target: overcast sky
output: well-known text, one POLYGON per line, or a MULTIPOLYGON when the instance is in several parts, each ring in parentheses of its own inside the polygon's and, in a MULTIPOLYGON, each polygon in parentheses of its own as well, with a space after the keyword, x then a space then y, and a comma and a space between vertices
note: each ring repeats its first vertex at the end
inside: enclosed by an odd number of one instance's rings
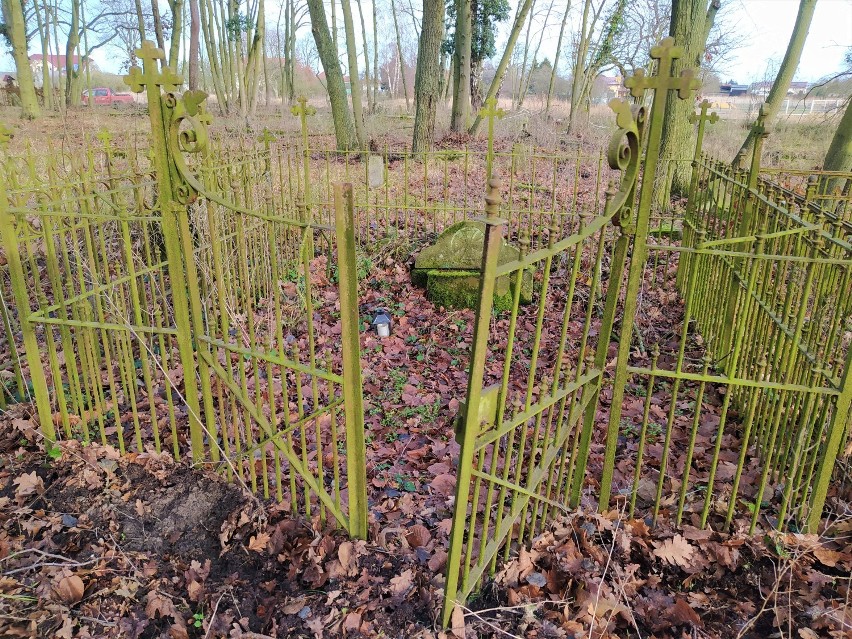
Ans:
MULTIPOLYGON (((797 12, 799 0, 722 0, 726 24, 731 24, 746 43, 717 68, 723 80, 733 79, 742 83, 771 78, 784 54, 797 12)), ((796 78, 803 81, 814 81, 840 70, 846 49, 852 46, 852 0, 818 0, 814 18, 796 78)), ((117 72, 120 60, 115 51, 105 50, 95 51, 94 58, 102 70, 117 72)), ((551 16, 551 24, 540 55, 553 59, 558 31, 558 20, 551 16)), ((14 65, 7 51, 0 58, 0 70, 14 69, 14 65)), ((392 24, 386 30, 383 23, 388 20, 389 11, 380 11, 380 34, 392 33, 392 24)), ((268 28, 273 13, 277 15, 276 0, 267 0, 268 28)), ((509 26, 508 22, 501 27, 498 45, 505 41, 509 26)), ((371 16, 372 4, 367 0, 364 4, 364 15, 371 16)), ((567 65, 564 55, 559 66, 563 72, 567 65)), ((574 12, 583 3, 574 1, 574 12)), ((379 0, 380 9, 390 2, 379 0)), ((554 13, 562 2, 555 0, 554 13)), ((32 52, 37 52, 38 43, 33 43, 32 52)), ((372 25, 368 23, 368 32, 372 35, 372 25)), ((518 0, 510 0, 513 7, 518 0)), ((539 0, 542 6, 547 0, 539 0)))

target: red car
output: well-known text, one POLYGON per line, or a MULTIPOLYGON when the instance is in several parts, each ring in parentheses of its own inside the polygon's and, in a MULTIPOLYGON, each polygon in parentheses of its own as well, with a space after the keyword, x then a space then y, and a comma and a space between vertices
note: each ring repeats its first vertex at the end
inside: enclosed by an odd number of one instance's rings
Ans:
MULTIPOLYGON (((110 105, 114 106, 124 104, 131 104, 135 101, 131 93, 117 93, 109 88, 93 88, 92 90, 95 105, 110 105)), ((82 103, 88 106, 88 92, 84 91, 82 97, 82 103)))

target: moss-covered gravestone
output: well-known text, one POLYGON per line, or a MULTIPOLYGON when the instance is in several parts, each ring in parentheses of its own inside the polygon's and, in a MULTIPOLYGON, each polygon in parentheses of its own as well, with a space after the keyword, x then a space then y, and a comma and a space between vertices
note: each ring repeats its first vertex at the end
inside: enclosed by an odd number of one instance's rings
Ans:
MULTIPOLYGON (((426 248, 417 256, 412 273, 412 280, 415 284, 426 288, 428 298, 437 305, 452 308, 476 308, 478 301, 482 257, 486 227, 483 222, 464 221, 449 227, 440 235, 435 244, 426 248)), ((496 310, 504 310, 512 307, 514 275, 499 277, 496 283, 494 305, 496 310)), ((497 264, 505 264, 519 259, 519 250, 503 241, 497 264)), ((520 297, 522 303, 530 303, 532 296, 532 274, 527 271, 522 278, 520 297)))

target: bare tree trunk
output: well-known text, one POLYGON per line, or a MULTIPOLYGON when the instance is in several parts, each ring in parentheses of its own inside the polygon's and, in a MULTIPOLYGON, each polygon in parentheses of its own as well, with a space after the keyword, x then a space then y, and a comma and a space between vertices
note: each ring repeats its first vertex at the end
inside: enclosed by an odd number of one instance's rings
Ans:
MULTIPOLYGON (((847 102, 844 114, 836 130, 824 159, 823 170, 828 171, 848 172, 852 171, 852 97, 847 102)), ((843 190, 846 185, 846 180, 838 177, 826 177, 820 186, 820 193, 829 194, 838 189, 843 190)))
POLYGON ((590 34, 587 34, 588 26, 588 17, 590 9, 591 0, 585 0, 577 49, 572 72, 572 86, 567 133, 572 133, 576 125, 577 117, 577 113, 580 106, 582 87, 584 81, 586 57, 588 53, 590 34))
POLYGON ((482 83, 483 65, 483 61, 479 60, 473 61, 472 59, 471 66, 470 86, 471 106, 471 113, 479 113, 483 104, 482 83))
MULTIPOLYGON (((75 52, 79 45, 80 29, 79 25, 80 5, 80 0, 72 0, 70 7, 71 19, 66 46, 66 71, 65 102, 67 108, 75 105, 74 95, 75 85, 74 79, 76 72, 74 68, 74 60, 75 52)), ((82 64, 82 59, 77 61, 82 64)), ((10 0, 14 3, 17 0, 10 0)), ((92 98, 90 95, 90 102, 92 98)))
POLYGON ((289 80, 288 84, 289 88, 289 93, 288 97, 291 104, 295 99, 295 44, 296 40, 295 33, 296 29, 295 6, 295 0, 290 0, 290 30, 288 46, 289 50, 287 58, 287 67, 289 80))
POLYGON ((168 54, 168 65, 177 71, 180 51, 180 46, 183 36, 183 24, 184 4, 185 0, 169 0, 169 5, 172 15, 172 26, 170 42, 170 48, 168 54))
POLYGON ((145 27, 144 16, 142 7, 141 0, 134 0, 135 7, 136 11, 137 23, 140 36, 140 43, 145 40, 145 27))
POLYGON ((337 25, 336 8, 337 0, 331 0, 331 16, 332 38, 335 52, 339 52, 338 36, 337 32, 338 30, 337 25))
POLYGON ((189 0, 190 22, 190 35, 189 48, 188 71, 188 85, 190 90, 197 90, 198 86, 200 38, 200 21, 198 0, 189 0))
POLYGON ((161 16, 160 14, 158 0, 151 0, 151 5, 154 29, 158 47, 164 51, 166 51, 161 16))
MULTIPOLYGON (((496 97, 497 93, 501 86, 519 36, 522 29, 533 4, 533 0, 524 0, 523 4, 519 6, 510 34, 509 38, 488 91, 485 102, 492 98, 496 97)), ((482 117, 478 112, 469 130, 469 135, 476 135, 482 121, 482 117)))
POLYGON ((45 15, 43 21, 38 0, 33 0, 34 4, 33 6, 36 16, 41 48, 43 57, 42 66, 42 87, 44 106, 45 110, 53 110, 53 97, 52 83, 49 66, 46 61, 49 59, 49 26, 47 22, 47 12, 45 6, 45 15))
MULTIPOLYGON (((513 93, 513 104, 516 108, 520 108, 520 97, 524 82, 529 50, 529 43, 532 25, 533 20, 531 18, 527 25, 522 63, 520 69, 520 76, 517 96, 513 93)), ((533 7, 535 3, 535 0, 533 0, 533 7)))
MULTIPOLYGON (((815 10, 817 0, 801 0, 797 16, 784 58, 782 62, 765 103, 764 111, 767 122, 772 122, 778 113, 795 74, 798 66, 815 10)), ((751 150, 755 137, 755 133, 752 129, 748 134, 735 159, 743 156, 751 150)))
POLYGON ((373 113, 374 107, 371 95, 369 50, 365 24, 361 0, 356 0, 362 31, 362 37, 364 49, 365 72, 364 73, 364 83, 366 87, 367 101, 367 107, 368 113, 373 113))
POLYGON ((378 38, 377 15, 377 0, 372 0, 373 34, 374 35, 373 42, 374 46, 373 65, 374 76, 373 91, 373 107, 375 110, 377 104, 379 88, 379 76, 378 53, 378 38))
POLYGON ((410 111, 410 106, 409 97, 405 75, 405 67, 404 58, 401 45, 401 39, 398 24, 397 14, 394 0, 391 0, 391 5, 395 31, 397 46, 398 62, 401 73, 402 82, 406 105, 406 111, 410 111))
POLYGON ((318 52, 326 77, 326 87, 331 108, 338 150, 349 150, 355 148, 357 144, 356 134, 352 119, 351 112, 348 107, 346 89, 336 50, 333 39, 329 31, 322 0, 307 0, 311 21, 311 28, 318 52))
POLYGON ((545 16, 544 24, 540 33, 540 37, 533 56, 530 70, 527 74, 526 81, 521 88, 521 90, 518 102, 518 108, 522 107, 525 98, 529 89, 532 74, 535 70, 538 59, 538 56, 547 27, 550 15, 552 11, 554 2, 555 1, 551 0, 549 7, 545 16))
POLYGON ((366 148, 364 125, 361 83, 357 61, 357 51, 354 30, 354 23, 349 0, 341 0, 341 6, 343 14, 350 82, 350 89, 356 132, 359 148, 366 148))
POLYGON ((571 0, 568 0, 561 24, 552 68, 550 76, 546 102, 545 115, 549 114, 557 70, 562 46, 563 38, 568 16, 570 12, 571 4, 571 0))
POLYGON ((458 132, 466 129, 470 116, 471 103, 470 98, 471 56, 472 33, 471 14, 471 0, 456 0, 456 20, 454 46, 455 53, 454 80, 454 86, 451 119, 451 130, 458 132))
POLYGON ((412 149, 415 154, 430 150, 434 136, 436 112, 440 94, 439 90, 441 73, 440 54, 444 33, 444 0, 423 0, 423 19, 419 44, 414 90, 415 106, 415 118, 412 149))
MULTIPOLYGON (((660 182, 655 192, 657 206, 667 207, 672 191, 683 194, 688 190, 690 177, 690 168, 687 161, 691 156, 692 134, 692 126, 688 121, 689 114, 694 111, 694 104, 687 100, 670 100, 667 104, 663 122, 660 157, 663 163, 663 170, 659 172, 660 182)), ((679 73, 683 69, 689 67, 698 68, 706 47, 706 41, 721 3, 717 0, 683 0, 677 0, 673 3, 670 27, 670 35, 674 37, 676 44, 684 48, 684 56, 675 62, 674 73, 679 73)))
POLYGON ((16 67, 21 104, 21 119, 34 119, 40 116, 40 112, 31 69, 27 53, 26 27, 21 0, 3 0, 2 5, 4 21, 6 24, 8 37, 12 45, 12 52, 16 67))

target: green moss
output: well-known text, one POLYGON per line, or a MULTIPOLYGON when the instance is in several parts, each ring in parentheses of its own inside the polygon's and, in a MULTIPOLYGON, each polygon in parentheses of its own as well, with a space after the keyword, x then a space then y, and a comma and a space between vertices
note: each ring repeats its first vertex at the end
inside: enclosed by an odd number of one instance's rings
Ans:
MULTIPOLYGON (((475 271, 467 271, 433 270, 427 272, 427 297, 436 305, 454 309, 463 308, 477 309, 479 301, 480 275, 475 271)), ((499 312, 512 309, 513 298, 507 277, 498 278, 498 285, 494 297, 494 310, 499 312)))

